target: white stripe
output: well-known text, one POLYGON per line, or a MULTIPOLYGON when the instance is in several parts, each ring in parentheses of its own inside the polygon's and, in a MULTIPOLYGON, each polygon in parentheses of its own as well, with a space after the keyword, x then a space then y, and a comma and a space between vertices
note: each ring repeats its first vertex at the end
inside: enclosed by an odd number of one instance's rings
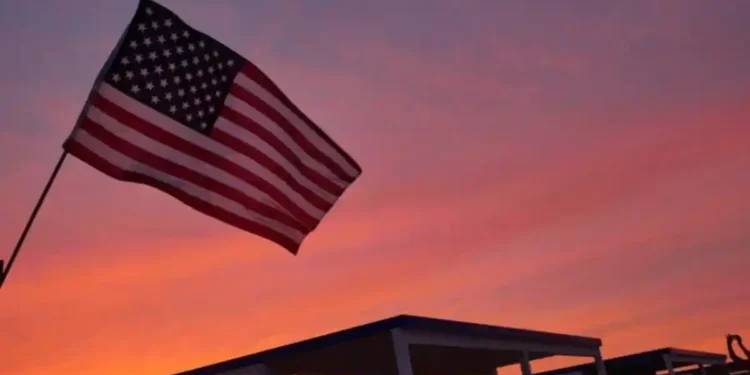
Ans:
POLYGON ((74 139, 81 145, 105 160, 123 170, 135 172, 151 177, 180 190, 198 199, 248 220, 257 223, 274 231, 298 243, 304 238, 304 234, 295 229, 247 209, 241 204, 198 186, 136 161, 109 147, 82 129, 77 129, 74 139))
POLYGON ((309 155, 285 132, 272 120, 262 113, 242 100, 230 94, 226 97, 225 105, 229 107, 255 122, 271 133, 280 141, 288 147, 301 161, 301 162, 338 186, 342 188, 346 187, 348 183, 342 180, 325 166, 309 155))
MULTIPOLYGON (((267 156, 282 167, 286 171, 291 174, 294 179, 302 185, 324 200, 330 203, 335 203, 337 197, 319 186, 315 183, 307 178, 296 167, 277 151, 267 143, 258 137, 253 133, 220 116, 215 124, 215 129, 219 129, 248 145, 251 146, 267 156)), ((219 146, 224 146, 220 143, 219 146)))
POLYGON ((327 155, 347 173, 351 177, 356 177, 358 172, 331 144, 320 136, 302 119, 286 106, 279 99, 249 77, 240 72, 234 82, 249 91, 269 105, 282 115, 314 145, 319 150, 327 155))
MULTIPOLYGON (((197 132, 193 131, 185 126, 128 97, 110 85, 101 85, 100 94, 118 106, 160 128, 195 145, 213 152, 255 174, 277 188, 297 206, 314 218, 319 219, 326 213, 314 206, 282 180, 252 159, 244 157, 240 154, 197 132)), ((92 106, 88 115, 91 119, 132 144, 137 145, 156 154, 214 179, 234 188, 259 201, 269 203, 274 207, 295 217, 292 213, 285 209, 272 198, 255 187, 223 170, 203 161, 173 149, 124 125, 92 106)))

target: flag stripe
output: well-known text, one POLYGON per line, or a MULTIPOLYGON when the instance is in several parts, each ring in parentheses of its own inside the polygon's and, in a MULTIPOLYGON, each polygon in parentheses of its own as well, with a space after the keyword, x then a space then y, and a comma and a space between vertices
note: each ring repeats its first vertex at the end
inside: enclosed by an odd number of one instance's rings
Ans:
POLYGON ((247 62, 242 68, 241 72, 235 82, 242 84, 247 83, 242 79, 242 75, 246 76, 247 80, 258 86, 258 91, 251 90, 265 100, 291 121, 305 136, 316 144, 320 143, 323 147, 323 151, 345 169, 350 177, 355 178, 361 174, 361 169, 357 163, 335 142, 319 127, 304 114, 278 87, 270 78, 251 62, 247 62))
MULTIPOLYGON (((300 170, 314 181, 319 182, 319 186, 324 187, 320 182, 322 180, 327 182, 325 186, 330 186, 336 189, 343 189, 351 183, 341 179, 321 164, 307 155, 284 133, 275 126, 271 120, 246 103, 230 94, 227 98, 222 116, 233 123, 256 135, 284 156, 288 161, 300 166, 300 170), (315 178, 310 176, 320 176, 315 178)), ((331 187, 325 189, 330 191, 331 187)))
POLYGON ((350 182, 358 176, 358 172, 348 165, 341 155, 332 148, 328 143, 324 141, 306 124, 295 115, 274 96, 240 72, 236 78, 232 90, 232 94, 258 110, 273 121, 279 130, 284 132, 292 139, 309 155, 317 160, 342 180, 350 182))
POLYGON ((193 184, 241 204, 249 210, 253 210, 264 216, 275 220, 285 225, 306 233, 305 227, 282 211, 267 202, 265 202, 225 184, 215 179, 197 171, 204 168, 189 168, 162 156, 153 153, 137 145, 132 144, 113 134, 96 122, 87 118, 82 122, 81 127, 87 134, 96 138, 108 147, 120 153, 125 155, 139 163, 161 171, 176 178, 193 184))
MULTIPOLYGON (((211 138, 240 154, 248 157, 263 165, 291 185, 299 186, 298 191, 308 191, 323 201, 319 207, 328 207, 336 201, 342 190, 317 174, 313 174, 309 177, 299 168, 290 162, 275 149, 255 135, 242 127, 229 121, 226 117, 219 117, 212 133, 211 138)), ((314 204, 313 200, 308 199, 314 204)))
MULTIPOLYGON (((150 151, 152 147, 170 148, 164 151, 165 155, 174 155, 181 158, 183 166, 201 162, 205 164, 200 170, 213 172, 211 177, 216 178, 238 190, 243 191, 249 189, 261 191, 261 201, 271 198, 280 204, 283 209, 302 222, 309 228, 313 228, 316 221, 326 213, 315 207, 265 168, 253 161, 246 158, 245 163, 237 162, 237 153, 231 150, 215 152, 207 149, 210 144, 217 146, 216 142, 157 113, 152 113, 152 121, 147 121, 124 110, 150 109, 127 98, 117 98, 120 103, 114 104, 100 96, 94 100, 94 105, 112 118, 101 121, 91 115, 102 116, 93 110, 90 111, 90 117, 102 125, 112 124, 110 130, 124 136, 137 137, 142 134, 140 144, 150 151), (140 133, 128 132, 126 129, 132 129, 140 133)), ((111 92, 107 95, 114 97, 111 92)))
POLYGON ((246 209, 236 202, 232 201, 185 181, 179 180, 160 171, 141 164, 118 152, 108 147, 81 129, 77 129, 75 137, 66 143, 65 147, 68 152, 102 172, 118 180, 140 183, 154 187, 169 194, 195 209, 231 225, 255 234, 279 244, 291 252, 296 254, 304 234, 246 209))

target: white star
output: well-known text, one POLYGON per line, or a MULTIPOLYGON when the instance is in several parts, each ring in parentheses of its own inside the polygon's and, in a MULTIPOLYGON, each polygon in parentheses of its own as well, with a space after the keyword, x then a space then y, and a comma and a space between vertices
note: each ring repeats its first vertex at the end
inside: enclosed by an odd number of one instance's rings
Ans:
POLYGON ((157 65, 154 70, 154 72, 160 75, 163 73, 163 69, 162 69, 161 65, 157 65))
POLYGON ((169 63, 169 68, 172 72, 173 71, 176 69, 176 64, 172 63, 169 63))
POLYGON ((162 35, 159 35, 157 38, 158 42, 162 44, 164 44, 166 42, 166 38, 162 35))
POLYGON ((141 23, 139 23, 138 26, 138 30, 142 32, 146 32, 145 31, 147 28, 145 24, 141 23))
POLYGON ((183 52, 184 54, 184 50, 181 46, 177 46, 179 47, 176 47, 176 52, 181 55, 183 52))
POLYGON ((213 106, 209 106, 209 113, 213 113, 214 112, 214 108, 213 106))
POLYGON ((201 125, 201 127, 205 129, 205 128, 208 126, 206 122, 202 122, 201 125))
POLYGON ((195 50, 195 47, 193 43, 189 43, 188 46, 188 48, 191 52, 195 50))
POLYGON ((189 108, 190 105, 188 104, 190 103, 184 102, 183 101, 182 108, 185 109, 189 108))
POLYGON ((175 76, 173 79, 173 80, 175 84, 179 84, 181 81, 180 77, 179 76, 175 76))
POLYGON ((195 100, 194 98, 194 103, 196 106, 201 104, 201 100, 197 98, 195 100))
POLYGON ((138 47, 138 43, 134 40, 130 42, 130 48, 135 49, 138 47))
POLYGON ((179 89, 178 92, 178 96, 183 97, 185 95, 185 91, 183 89, 179 89))
POLYGON ((170 39, 173 41, 175 41, 179 38, 177 34, 175 33, 171 33, 170 39))
POLYGON ((234 65, 234 61, 231 59, 227 61, 227 65, 228 67, 232 67, 234 65))
POLYGON ((131 71, 126 71, 125 76, 126 74, 126 78, 129 78, 127 79, 132 80, 134 77, 134 73, 131 71))
POLYGON ((215 78, 212 78, 211 80, 211 84, 215 86, 218 82, 215 78))
POLYGON ((213 66, 209 66, 209 68, 207 69, 209 73, 209 74, 213 74, 214 70, 213 66))
POLYGON ((214 57, 218 57, 219 53, 217 51, 213 51, 213 55, 214 57))
POLYGON ((160 83, 162 87, 166 87, 168 84, 167 80, 165 79, 161 79, 160 83))
POLYGON ((185 75, 185 79, 188 79, 186 80, 191 81, 193 77, 192 74, 188 73, 185 75))
POLYGON ((186 117, 186 118, 188 122, 192 121, 192 116, 191 114, 187 114, 186 117))
POLYGON ((202 77, 203 75, 203 71, 200 69, 199 68, 196 74, 198 77, 202 77))
POLYGON ((204 112, 201 110, 200 109, 197 113, 198 117, 201 118, 204 116, 204 112))
POLYGON ((150 46, 152 43, 151 39, 147 37, 145 39, 144 37, 143 44, 145 44, 146 46, 150 46))
POLYGON ((204 59, 205 61, 209 61, 210 57, 209 54, 204 54, 204 59))
POLYGON ((152 96, 151 101, 154 104, 158 104, 159 100, 160 99, 156 96, 152 96))
POLYGON ((150 7, 146 7, 145 10, 146 14, 148 15, 152 15, 153 13, 152 9, 150 7))
POLYGON ((153 60, 157 59, 157 55, 156 52, 153 51, 149 53, 149 59, 153 60))
POLYGON ((209 95, 205 95, 205 100, 210 102, 211 100, 212 102, 212 97, 209 95))
POLYGON ((198 44, 199 44, 199 47, 204 48, 205 46, 205 44, 203 40, 200 40, 198 44))
POLYGON ((158 29, 159 27, 158 23, 155 21, 153 21, 151 25, 154 30, 158 29))
POLYGON ((196 65, 198 65, 200 61, 200 60, 197 56, 193 58, 193 63, 196 65))
POLYGON ((218 89, 215 93, 215 95, 218 99, 221 95, 220 90, 219 92, 218 89))
POLYGON ((171 101, 173 97, 171 92, 167 92, 165 95, 165 99, 168 101, 171 101))
POLYGON ((121 79, 119 74, 114 74, 112 78, 113 81, 115 82, 119 82, 121 79))
POLYGON ((201 85, 201 88, 205 90, 207 87, 207 85, 204 81, 201 85))
POLYGON ((145 77, 146 76, 149 74, 147 68, 143 68, 140 70, 140 74, 145 77))
POLYGON ((131 90, 133 93, 137 94, 140 90, 141 89, 137 86, 139 85, 132 85, 131 90))
POLYGON ((172 25, 172 23, 171 19, 167 18, 164 22, 164 26, 169 27, 173 26, 172 25))
POLYGON ((165 49, 163 52, 164 57, 169 58, 171 55, 171 51, 169 49, 165 49))
POLYGON ((188 61, 186 60, 182 60, 181 62, 181 66, 183 67, 187 67, 188 65, 188 61))
POLYGON ((135 56, 135 60, 137 63, 141 63, 143 60, 143 59, 142 55, 138 54, 136 55, 135 56))
POLYGON ((221 79, 222 82, 226 82, 226 77, 227 76, 223 75, 222 74, 221 79))
POLYGON ((186 31, 183 31, 183 35, 186 39, 187 38, 191 35, 190 34, 188 30, 184 30, 186 31))
POLYGON ((151 82, 147 82, 146 87, 148 90, 152 90, 154 87, 154 86, 151 82))
POLYGON ((121 60, 121 64, 127 66, 130 62, 128 58, 127 57, 123 57, 121 60))
POLYGON ((198 90, 197 89, 195 86, 191 86, 190 89, 191 92, 194 93, 198 90))
POLYGON ((174 114, 177 110, 177 107, 174 105, 170 106, 170 107, 169 111, 174 114))
POLYGON ((220 62, 217 64, 219 69, 222 70, 223 68, 223 63, 220 62))

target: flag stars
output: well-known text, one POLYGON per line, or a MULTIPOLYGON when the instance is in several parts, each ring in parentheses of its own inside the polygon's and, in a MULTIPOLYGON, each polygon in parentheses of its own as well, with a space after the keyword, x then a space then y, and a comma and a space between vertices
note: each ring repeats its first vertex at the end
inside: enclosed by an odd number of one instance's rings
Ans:
POLYGON ((192 114, 187 114, 186 116, 186 120, 189 122, 191 122, 193 118, 192 114))
POLYGON ((134 77, 134 73, 131 71, 126 71, 125 75, 128 80, 132 80, 134 77))
POLYGON ((151 101, 154 104, 158 104, 160 100, 159 99, 157 96, 152 96, 151 101))
POLYGON ((115 74, 112 76, 112 80, 117 83, 118 82, 120 82, 121 78, 119 74, 115 74))
POLYGON ((170 18, 166 18, 168 19, 165 19, 164 24, 165 27, 171 27, 173 24, 171 19, 170 18))
POLYGON ((151 24, 152 28, 155 30, 159 29, 160 26, 159 26, 158 22, 154 21, 151 24))
POLYGON ((193 75, 191 73, 187 73, 185 76, 185 78, 187 81, 191 81, 193 79, 193 75))
POLYGON ((200 59, 196 56, 194 57, 193 57, 192 61, 194 65, 198 65, 200 63, 200 59))
POLYGON ((177 47, 176 48, 176 53, 180 55, 184 53, 184 51, 183 47, 179 46, 177 47))
POLYGON ((181 78, 179 76, 175 76, 173 79, 173 82, 178 85, 181 81, 181 78))
POLYGON ((182 107, 183 110, 187 110, 190 106, 191 105, 187 102, 183 102, 182 107))
POLYGON ((178 89, 178 96, 183 97, 185 95, 185 91, 182 89, 178 89))
POLYGON ((140 71, 140 75, 144 77, 148 75, 149 73, 147 68, 142 68, 140 71))
POLYGON ((175 33, 171 33, 170 38, 173 42, 179 39, 178 35, 175 33))
POLYGON ((177 112, 177 107, 175 105, 171 105, 169 111, 169 112, 173 114, 177 112))
POLYGON ((175 63, 169 63, 169 66, 168 67, 170 71, 175 72, 173 71, 177 69, 175 68, 177 68, 175 63))
POLYGON ((123 57, 121 60, 121 64, 124 66, 128 66, 126 65, 130 64, 130 60, 127 57, 123 57))
POLYGON ((150 47, 152 43, 151 39, 148 37, 144 38, 144 39, 142 43, 148 47, 150 47))
POLYGON ((166 42, 166 38, 162 35, 159 35, 157 38, 157 39, 160 44, 164 44, 166 42))
POLYGON ((182 34, 184 38, 189 38, 190 36, 190 32, 188 30, 184 30, 182 34))
POLYGON ((188 50, 192 52, 195 50, 195 45, 193 43, 189 43, 188 46, 188 50))
POLYGON ((148 29, 147 28, 145 24, 143 23, 139 23, 137 28, 138 28, 139 31, 143 33, 144 32, 148 29))
POLYGON ((161 79, 160 82, 160 84, 162 87, 166 87, 168 85, 168 81, 165 79, 161 79))
POLYGON ((197 91, 197 90, 196 86, 191 86, 190 89, 191 93, 196 93, 197 91))
POLYGON ((152 89, 153 91, 154 86, 152 82, 147 82, 146 86, 147 90, 151 91, 152 89))
POLYGON ((170 50, 168 49, 166 49, 163 51, 163 55, 165 58, 169 58, 172 54, 170 50))
POLYGON ((142 64, 143 59, 142 55, 138 54, 136 54, 135 57, 134 56, 136 62, 140 64, 141 62, 142 64))
POLYGON ((146 7, 145 9, 145 13, 150 16, 153 15, 153 11, 150 7, 146 7))
POLYGON ((149 53, 149 59, 153 61, 157 59, 157 53, 153 51, 149 53))
POLYGON ((129 45, 131 49, 137 49, 139 44, 136 42, 138 41, 132 40, 129 45))
POLYGON ((198 44, 200 48, 205 48, 205 44, 203 40, 200 40, 198 44))
POLYGON ((165 100, 170 101, 172 100, 173 96, 171 92, 167 92, 165 95, 165 100))
POLYGON ((234 66, 234 61, 231 59, 227 61, 227 66, 231 68, 232 67, 234 66))
POLYGON ((163 67, 162 69, 161 65, 157 65, 154 69, 154 72, 160 75, 163 73, 163 67))
POLYGON ((136 94, 141 91, 140 90, 140 89, 138 85, 132 85, 131 88, 131 92, 132 92, 136 94))

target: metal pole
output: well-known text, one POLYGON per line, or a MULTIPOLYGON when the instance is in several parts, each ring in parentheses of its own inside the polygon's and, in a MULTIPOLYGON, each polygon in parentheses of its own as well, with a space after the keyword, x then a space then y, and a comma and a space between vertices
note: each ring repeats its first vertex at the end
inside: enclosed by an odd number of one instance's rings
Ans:
MULTIPOLYGON (((63 151, 38 200, 20 236, 8 262, 8 266, 3 269, 0 269, 0 287, 1 289, 10 271, 30 229, 51 187, 55 180, 58 173, 61 168, 68 153, 67 151, 63 151)), ((2 266, 2 262, 0 262, 0 267, 2 266)))

